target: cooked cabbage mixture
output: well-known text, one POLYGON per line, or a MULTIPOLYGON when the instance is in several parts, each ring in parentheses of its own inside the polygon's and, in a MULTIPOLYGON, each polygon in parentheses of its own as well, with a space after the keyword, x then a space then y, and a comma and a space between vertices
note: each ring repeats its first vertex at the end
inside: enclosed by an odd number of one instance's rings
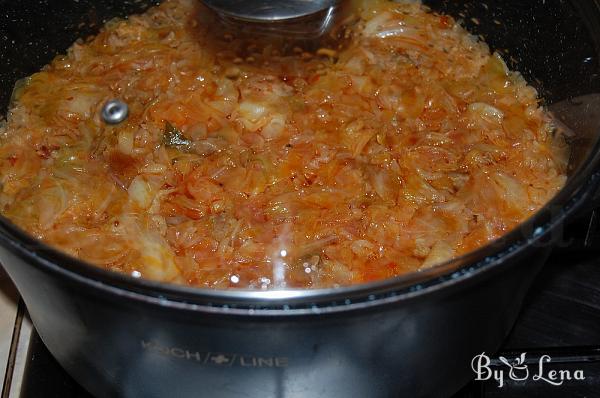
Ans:
POLYGON ((453 19, 433 13, 420 4, 360 0, 337 34, 341 45, 308 50, 300 46, 283 48, 214 27, 196 0, 169 0, 142 15, 109 22, 96 37, 76 42, 66 54, 18 85, 7 120, 0 129, 0 209, 5 216, 40 240, 99 267, 149 279, 208 288, 319 288, 363 283, 426 269, 475 249, 507 233, 543 205, 564 185, 566 168, 565 148, 554 136, 550 120, 541 107, 535 89, 453 19), (113 98, 129 105, 129 117, 118 125, 108 125, 101 117, 102 107, 113 98))

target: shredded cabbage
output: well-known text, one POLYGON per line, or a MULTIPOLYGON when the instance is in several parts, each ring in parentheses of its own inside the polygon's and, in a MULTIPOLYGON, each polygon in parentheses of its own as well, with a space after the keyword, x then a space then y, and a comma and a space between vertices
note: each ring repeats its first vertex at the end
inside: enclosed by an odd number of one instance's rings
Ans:
POLYGON ((210 288, 320 288, 366 282, 429 268, 479 247, 508 232, 546 203, 565 183, 566 153, 553 137, 548 115, 540 108, 536 91, 517 73, 509 71, 501 57, 460 27, 452 18, 432 13, 415 1, 355 1, 355 16, 347 27, 345 47, 281 51, 276 47, 217 28, 197 1, 169 0, 142 15, 109 22, 95 38, 77 43, 40 72, 18 84, 8 120, 0 125, 0 211, 33 235, 74 255, 104 268, 146 278, 210 288), (104 102, 117 97, 129 104, 130 118, 115 127, 104 124, 99 115, 104 102))

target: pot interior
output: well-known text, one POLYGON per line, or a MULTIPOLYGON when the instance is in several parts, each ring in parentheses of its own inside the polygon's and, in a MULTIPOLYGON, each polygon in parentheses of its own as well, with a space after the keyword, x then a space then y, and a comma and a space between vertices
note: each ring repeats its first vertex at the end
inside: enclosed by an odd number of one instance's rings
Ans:
MULTIPOLYGON (((537 88, 546 105, 555 115, 560 132, 564 133, 571 147, 569 178, 562 200, 568 198, 594 170, 598 155, 596 151, 600 126, 600 71, 598 52, 600 45, 600 11, 596 2, 592 0, 580 1, 542 0, 530 2, 511 2, 495 0, 473 1, 430 0, 424 2, 435 11, 448 14, 459 20, 470 32, 481 36, 490 46, 493 51, 498 51, 511 69, 520 71, 531 85, 537 88)), ((23 0, 5 3, 0 21, 0 50, 4 59, 0 67, 0 115, 6 113, 13 86, 16 81, 37 71, 59 54, 63 53, 76 39, 92 35, 108 20, 144 11, 155 3, 151 1, 129 2, 118 0, 95 1, 91 0, 58 1, 23 0)))
MULTIPOLYGON (((597 3, 592 0, 580 1, 553 0, 515 3, 497 0, 478 1, 427 0, 423 2, 436 11, 451 15, 460 21, 471 33, 481 36, 492 49, 501 53, 510 68, 521 72, 530 84, 536 87, 548 106, 569 100, 574 106, 583 95, 590 102, 589 94, 600 93, 600 69, 598 55, 600 44, 600 14, 597 3)), ((13 87, 16 81, 37 71, 67 49, 75 40, 93 35, 108 20, 141 12, 158 2, 146 0, 136 2, 84 0, 63 2, 55 1, 24 0, 19 2, 9 2, 3 6, 3 17, 0 21, 0 48, 4 59, 0 67, 0 114, 6 114, 13 87)), ((585 106, 569 107, 569 114, 577 113, 577 117, 557 116, 577 135, 573 141, 572 171, 578 169, 590 155, 590 150, 596 142, 596 133, 600 120, 591 107, 585 106)))

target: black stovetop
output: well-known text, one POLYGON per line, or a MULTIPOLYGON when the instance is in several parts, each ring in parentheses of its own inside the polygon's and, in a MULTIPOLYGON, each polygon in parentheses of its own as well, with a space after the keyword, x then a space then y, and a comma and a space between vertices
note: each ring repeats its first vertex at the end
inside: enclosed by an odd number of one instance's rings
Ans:
MULTIPOLYGON (((499 360, 503 357, 511 362, 525 352, 528 366, 531 371, 527 381, 513 381, 506 374, 504 384, 500 389, 496 380, 472 382, 453 398, 505 398, 528 397, 553 398, 587 398, 600 397, 600 210, 582 218, 568 226, 565 235, 572 241, 568 246, 555 250, 528 295, 517 323, 501 349, 491 360, 490 369, 504 370, 508 374, 508 367, 499 360), (558 387, 542 380, 533 381, 533 376, 539 372, 539 360, 544 355, 551 356, 551 363, 545 364, 543 375, 553 369, 570 373, 572 380, 566 380, 558 387), (586 380, 574 380, 575 370, 580 370, 586 380)), ((92 398, 67 375, 45 348, 38 335, 34 332, 31 339, 21 394, 21 398, 92 398)), ((515 373, 516 378, 522 377, 515 373)))

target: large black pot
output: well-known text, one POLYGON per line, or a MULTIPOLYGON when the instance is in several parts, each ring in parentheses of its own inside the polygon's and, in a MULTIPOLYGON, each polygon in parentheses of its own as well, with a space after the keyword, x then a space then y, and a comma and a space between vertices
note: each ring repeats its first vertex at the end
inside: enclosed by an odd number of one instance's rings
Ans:
MULTIPOLYGON (((466 256, 423 273, 367 285, 320 291, 245 292, 197 290, 137 280, 89 266, 46 247, 25 235, 4 219, 0 219, 0 259, 21 292, 37 330, 50 351, 76 380, 98 397, 396 397, 442 397, 451 395, 473 376, 469 363, 476 353, 495 351, 511 328, 527 290, 553 244, 560 243, 560 231, 566 219, 593 200, 598 184, 598 118, 594 105, 599 102, 594 93, 600 92, 598 49, 600 42, 600 6, 593 0, 512 2, 491 0, 484 3, 476 1, 428 1, 433 8, 461 18, 472 31, 482 34, 493 48, 503 51, 506 59, 536 85, 563 123, 573 148, 568 184, 546 208, 505 238, 466 256)), ((106 18, 138 11, 145 6, 137 2, 99 1, 23 0, 16 2, 1 1, 1 104, 6 106, 13 81, 39 69, 57 53, 65 50, 76 38, 91 33, 106 18)))

